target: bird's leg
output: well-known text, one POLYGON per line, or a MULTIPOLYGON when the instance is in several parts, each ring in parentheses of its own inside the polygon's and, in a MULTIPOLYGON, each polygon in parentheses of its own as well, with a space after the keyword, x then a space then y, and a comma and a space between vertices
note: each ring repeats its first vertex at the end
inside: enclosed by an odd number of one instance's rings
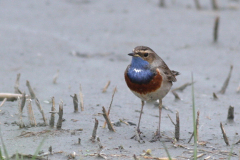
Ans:
POLYGON ((137 130, 140 134, 140 124, 142 113, 143 113, 144 101, 140 101, 142 102, 141 110, 139 118, 138 127, 137 125, 137 130))
POLYGON ((159 99, 159 123, 158 128, 154 136, 150 142, 157 142, 155 141, 160 140, 161 137, 160 132, 161 117, 162 105, 162 101, 163 100, 159 99))
POLYGON ((132 137, 131 138, 131 139, 136 138, 134 139, 138 140, 139 143, 144 143, 144 141, 140 142, 142 139, 140 136, 140 135, 142 132, 140 130, 140 124, 142 113, 143 113, 144 101, 140 101, 142 102, 141 110, 139 118, 139 120, 135 135, 132 137))
POLYGON ((158 137, 161 137, 160 132, 161 116, 162 108, 162 100, 159 99, 159 122, 158 129, 156 133, 158 135, 160 136, 158 137))

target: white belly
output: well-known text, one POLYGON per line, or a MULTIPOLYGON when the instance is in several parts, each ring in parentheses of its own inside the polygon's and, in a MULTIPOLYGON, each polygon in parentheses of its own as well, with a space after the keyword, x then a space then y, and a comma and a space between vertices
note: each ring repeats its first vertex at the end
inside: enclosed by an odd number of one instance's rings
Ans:
POLYGON ((140 94, 136 92, 132 91, 134 94, 142 100, 145 101, 155 101, 159 99, 163 99, 167 94, 170 90, 172 85, 172 82, 164 81, 166 82, 163 82, 160 88, 161 89, 159 89, 154 92, 149 93, 145 94, 140 94))

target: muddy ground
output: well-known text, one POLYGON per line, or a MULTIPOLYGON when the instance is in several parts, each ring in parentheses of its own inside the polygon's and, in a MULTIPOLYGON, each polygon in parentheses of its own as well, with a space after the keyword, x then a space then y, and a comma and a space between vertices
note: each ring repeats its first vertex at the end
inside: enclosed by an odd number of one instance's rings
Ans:
MULTIPOLYGON (((235 93, 240 81, 240 37, 239 1, 219 1, 219 11, 212 10, 211 3, 207 1, 201 2, 202 10, 197 10, 193 1, 166 1, 166 8, 160 8, 157 0, 143 0, 117 1, 105 0, 101 1, 87 0, 26 0, 20 1, 0 0, 0 27, 0 65, 0 92, 14 93, 14 85, 17 74, 21 73, 19 90, 29 93, 25 84, 28 79, 44 110, 49 121, 51 104, 44 103, 54 96, 57 106, 61 99, 64 103, 64 120, 61 131, 47 127, 35 127, 20 129, 16 124, 18 120, 18 102, 6 102, 0 109, 1 132, 9 155, 16 153, 33 154, 43 138, 47 136, 41 150, 46 153, 51 145, 55 154, 49 155, 47 159, 67 159, 67 155, 76 152, 76 159, 97 159, 94 155, 99 149, 98 144, 90 141, 95 118, 99 119, 99 126, 97 134, 104 148, 101 153, 109 159, 133 159, 134 154, 139 158, 144 159, 143 152, 150 148, 154 157, 166 157, 167 155, 161 142, 150 143, 153 134, 156 130, 158 122, 158 108, 153 105, 145 106, 141 124, 141 130, 145 135, 145 143, 141 144, 129 138, 134 134, 135 126, 130 126, 123 123, 119 127, 115 126, 116 132, 114 133, 102 128, 104 121, 102 114, 102 106, 109 107, 114 87, 118 88, 113 101, 110 117, 111 121, 116 122, 121 118, 137 124, 141 102, 132 94, 125 84, 123 72, 132 59, 127 55, 136 45, 145 45, 150 47, 162 57, 171 69, 181 72, 173 86, 175 88, 191 81, 191 73, 194 73, 196 110, 200 110, 199 141, 207 144, 198 146, 199 154, 205 154, 200 159, 210 156, 210 159, 226 159, 232 147, 234 155, 231 159, 238 159, 240 144, 232 146, 240 139, 240 108, 239 94, 235 93), (69 96, 78 93, 80 83, 84 97, 84 110, 73 114, 73 99, 69 96), (224 95, 218 93, 230 70, 230 65, 233 65, 232 75, 227 89, 224 95), (213 44, 213 27, 216 16, 220 16, 218 42, 213 44), (235 118, 233 122, 227 121, 227 112, 230 105, 235 107, 235 118), (231 146, 226 146, 220 128, 220 121, 224 126, 231 146), (106 93, 102 93, 102 89, 110 79, 111 83, 106 93), (59 69, 59 74, 56 84, 53 84, 53 78, 59 69), (217 92, 218 101, 213 100, 213 92, 217 92), (82 139, 78 146, 78 138, 82 139), (81 128, 83 131, 74 131, 81 128), (22 134, 27 132, 35 134, 22 134)), ((191 87, 187 87, 183 92, 177 92, 182 100, 176 101, 171 92, 163 100, 163 104, 173 111, 163 110, 161 131, 164 137, 174 138, 174 127, 167 115, 171 116, 175 121, 175 112, 179 110, 180 120, 180 141, 175 144, 169 141, 165 143, 171 156, 177 159, 190 159, 192 155, 193 140, 188 144, 193 128, 191 87)), ((33 100, 34 113, 37 123, 42 123, 42 118, 33 100)), ((27 110, 25 106, 23 113, 24 124, 28 124, 27 110)))

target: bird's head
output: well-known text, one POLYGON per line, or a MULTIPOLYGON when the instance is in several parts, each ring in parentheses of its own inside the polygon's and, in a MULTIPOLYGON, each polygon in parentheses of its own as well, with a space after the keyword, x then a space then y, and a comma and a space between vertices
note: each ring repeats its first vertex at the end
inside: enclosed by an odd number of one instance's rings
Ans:
POLYGON ((150 48, 146 46, 138 46, 134 48, 132 53, 129 53, 128 55, 133 57, 133 61, 135 59, 139 59, 139 58, 149 63, 150 65, 156 57, 156 53, 150 48))

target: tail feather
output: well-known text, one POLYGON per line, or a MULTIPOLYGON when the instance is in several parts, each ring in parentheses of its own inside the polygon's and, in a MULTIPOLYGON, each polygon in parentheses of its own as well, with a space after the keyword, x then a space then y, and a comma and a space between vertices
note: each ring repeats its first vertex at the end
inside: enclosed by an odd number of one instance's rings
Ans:
POLYGON ((176 76, 180 75, 180 72, 172 70, 170 71, 176 76))

